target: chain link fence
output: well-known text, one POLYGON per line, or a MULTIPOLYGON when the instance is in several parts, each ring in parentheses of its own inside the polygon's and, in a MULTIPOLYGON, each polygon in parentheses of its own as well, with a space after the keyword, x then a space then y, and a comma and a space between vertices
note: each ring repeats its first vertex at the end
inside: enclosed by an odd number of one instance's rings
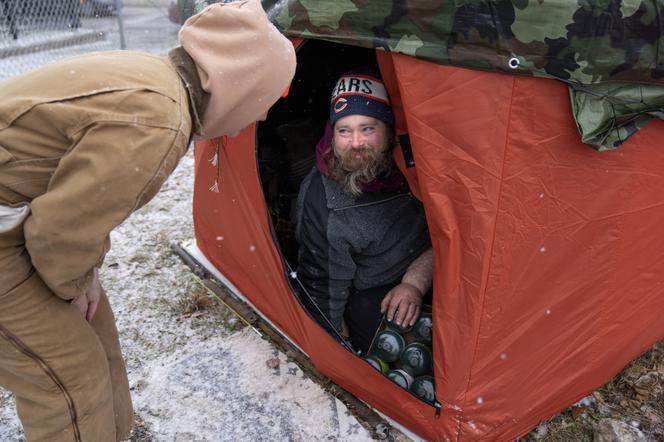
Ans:
POLYGON ((197 0, 0 0, 0 79, 8 78, 61 58, 91 52, 123 49, 144 51, 162 55, 178 44, 177 34, 182 21, 197 11, 197 0))

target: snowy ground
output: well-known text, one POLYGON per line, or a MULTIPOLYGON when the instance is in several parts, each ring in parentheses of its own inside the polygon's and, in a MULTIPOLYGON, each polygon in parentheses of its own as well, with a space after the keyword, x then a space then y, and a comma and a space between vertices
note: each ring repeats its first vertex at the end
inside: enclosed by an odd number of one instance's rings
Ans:
MULTIPOLYGON (((298 366, 208 298, 204 290, 190 271, 169 249, 170 241, 183 241, 192 237, 191 202, 193 179, 193 157, 190 152, 183 160, 162 190, 152 202, 132 216, 112 234, 112 248, 102 269, 102 281, 115 312, 127 365, 136 414, 137 427, 129 441, 301 441, 321 440, 365 441, 374 440, 341 403, 304 375, 298 366)), ((0 390, 0 441, 22 440, 22 433, 13 409, 13 400, 9 394, 0 390)))

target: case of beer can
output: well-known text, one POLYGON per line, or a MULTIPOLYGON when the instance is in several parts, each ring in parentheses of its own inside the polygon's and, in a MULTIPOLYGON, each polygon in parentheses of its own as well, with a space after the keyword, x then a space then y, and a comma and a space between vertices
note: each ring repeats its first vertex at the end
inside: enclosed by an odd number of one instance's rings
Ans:
POLYGON ((433 373, 432 334, 432 326, 431 305, 422 305, 422 311, 418 319, 413 326, 401 326, 389 320, 384 316, 374 336, 368 353, 364 358, 372 366, 398 385, 407 390, 428 404, 433 405, 435 401, 435 391, 433 373))

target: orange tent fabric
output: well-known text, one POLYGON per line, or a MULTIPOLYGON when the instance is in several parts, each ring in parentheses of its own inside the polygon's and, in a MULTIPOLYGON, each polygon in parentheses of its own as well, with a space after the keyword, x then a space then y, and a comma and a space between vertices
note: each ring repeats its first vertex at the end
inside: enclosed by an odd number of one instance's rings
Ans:
POLYGON ((309 355, 317 367, 330 379, 422 437, 432 440, 512 440, 610 380, 624 365, 664 337, 664 282, 664 239, 658 232, 664 221, 664 151, 658 141, 664 139, 664 123, 654 121, 616 151, 600 153, 581 143, 571 115, 566 86, 552 80, 521 77, 442 66, 399 55, 378 53, 380 66, 397 113, 397 132, 409 134, 417 166, 406 170, 412 188, 425 204, 435 255, 433 316, 436 395, 443 408, 438 418, 433 408, 398 387, 334 341, 305 313, 292 293, 272 231, 256 168, 254 124, 218 150, 217 141, 197 142, 194 217, 197 244, 204 254, 262 313, 309 355))

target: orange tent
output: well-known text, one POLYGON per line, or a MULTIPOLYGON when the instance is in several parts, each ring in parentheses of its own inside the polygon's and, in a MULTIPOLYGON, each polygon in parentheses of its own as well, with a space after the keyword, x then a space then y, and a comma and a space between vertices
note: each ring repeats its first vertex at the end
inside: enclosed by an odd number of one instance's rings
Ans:
MULTIPOLYGON (((408 133, 416 166, 407 168, 397 148, 397 160, 426 209, 435 256, 433 319, 436 399, 442 406, 438 416, 435 409, 397 386, 334 340, 307 314, 294 294, 266 204, 257 167, 255 124, 223 145, 219 139, 197 143, 194 206, 196 245, 213 266, 270 322, 308 355, 319 370, 342 387, 423 438, 434 440, 512 440, 604 384, 631 360, 664 337, 664 282, 664 239, 657 234, 664 221, 664 151, 658 141, 664 139, 664 125, 659 120, 642 129, 618 150, 600 153, 581 142, 572 117, 566 86, 553 80, 522 77, 443 66, 405 56, 365 50, 376 57, 397 114, 397 134, 408 133)), ((314 55, 301 51, 291 93, 296 95, 314 55)), ((278 103, 264 124, 285 111, 278 103)))

